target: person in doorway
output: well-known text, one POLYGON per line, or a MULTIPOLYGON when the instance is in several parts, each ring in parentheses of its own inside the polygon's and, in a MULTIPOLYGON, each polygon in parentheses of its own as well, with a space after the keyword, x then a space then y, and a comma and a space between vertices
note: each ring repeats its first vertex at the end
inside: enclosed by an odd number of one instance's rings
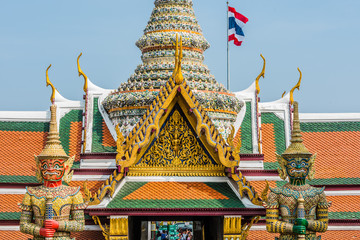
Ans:
POLYGON ((165 230, 162 230, 161 236, 161 240, 167 240, 168 239, 168 235, 166 234, 165 230))

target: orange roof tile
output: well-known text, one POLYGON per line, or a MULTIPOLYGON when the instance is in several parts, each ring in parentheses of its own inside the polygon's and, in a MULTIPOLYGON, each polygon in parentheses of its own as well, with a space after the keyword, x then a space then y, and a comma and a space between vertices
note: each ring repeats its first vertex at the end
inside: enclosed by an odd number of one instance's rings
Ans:
POLYGON ((46 140, 47 133, 43 132, 35 132, 13 131, 0 131, 0 175, 13 175, 34 176, 35 174, 34 170, 35 164, 34 155, 38 155, 42 150, 46 140))
MULTIPOLYGON (((76 239, 77 240, 98 240, 105 239, 100 231, 84 231, 82 232, 75 232, 71 234, 71 237, 75 237, 76 239)), ((25 240, 32 239, 32 236, 27 234, 22 233, 19 231, 0 231, 0 239, 19 240, 25 240)))
POLYGON ((0 239, 18 240, 25 240, 32 239, 33 236, 31 235, 26 234, 22 233, 19 231, 0 231, 0 239))
MULTIPOLYGON (((329 230, 324 233, 318 234, 318 236, 321 235, 322 239, 331 240, 338 240, 342 239, 351 240, 360 239, 360 231, 351 231, 353 230, 347 231, 339 231, 329 230)), ((274 238, 279 236, 279 234, 269 233, 265 230, 261 231, 255 231, 250 230, 248 235, 247 240, 273 240, 274 238)))
POLYGON ((267 231, 263 231, 251 230, 250 229, 248 237, 245 239, 250 240, 274 240, 276 236, 277 238, 279 235, 280 234, 268 233, 267 231))
POLYGON ((0 203, 1 201, 0 208, 0 212, 19 212, 21 211, 17 204, 22 202, 24 195, 25 194, 0 194, 0 203))
POLYGON ((116 147, 116 143, 113 138, 106 124, 103 119, 102 124, 102 145, 106 147, 116 147))
POLYGON ((359 205, 360 200, 360 196, 353 196, 347 195, 349 196, 327 196, 327 201, 332 201, 332 204, 330 208, 329 209, 330 212, 360 212, 360 203, 359 205))
MULTIPOLYGON (((95 193, 101 186, 104 182, 105 181, 88 181, 87 184, 87 186, 91 193, 95 193)), ((74 187, 76 186, 80 186, 80 191, 84 192, 83 191, 83 185, 85 181, 71 181, 69 185, 70 186, 74 187)))
POLYGON ((71 156, 75 155, 75 161, 79 161, 80 159, 81 148, 82 144, 81 145, 82 139, 82 122, 71 122, 70 129, 69 149, 69 156, 71 156))
POLYGON ((264 156, 264 162, 275 162, 277 161, 275 155, 276 151, 275 138, 274 128, 274 124, 264 124, 264 122, 261 126, 262 132, 262 148, 264 156))
POLYGON ((360 132, 302 132, 304 143, 310 152, 317 153, 317 158, 315 162, 315 178, 348 178, 350 177, 355 178, 360 178, 360 165, 352 162, 360 156, 360 132))
POLYGON ((100 240, 105 239, 102 233, 103 232, 97 231, 84 231, 82 232, 73 232, 71 235, 71 237, 76 238, 76 240, 100 240))
MULTIPOLYGON (((266 185, 266 182, 264 181, 251 181, 251 186, 253 186, 258 193, 261 194, 264 189, 266 185)), ((276 186, 276 181, 268 181, 271 188, 275 188, 276 186)))
POLYGON ((239 127, 238 131, 237 131, 233 140, 233 142, 235 145, 235 147, 238 143, 240 139, 241 141, 241 127, 239 127))
POLYGON ((122 199, 127 200, 142 199, 140 200, 149 199, 230 199, 204 183, 198 182, 149 182, 144 185, 122 199), (166 188, 166 195, 161 194, 164 190, 166 188))

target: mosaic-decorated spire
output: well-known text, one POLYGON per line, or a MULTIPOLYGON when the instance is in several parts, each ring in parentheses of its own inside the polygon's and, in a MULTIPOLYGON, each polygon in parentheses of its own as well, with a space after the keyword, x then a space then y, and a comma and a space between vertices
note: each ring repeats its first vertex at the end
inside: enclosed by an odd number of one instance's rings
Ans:
POLYGON ((40 159, 45 159, 58 158, 67 160, 69 158, 67 154, 65 152, 61 144, 59 134, 57 129, 56 112, 56 105, 52 104, 50 108, 51 112, 51 116, 49 132, 48 134, 47 141, 42 151, 37 157, 40 159))
POLYGON ((291 139, 291 143, 281 156, 288 157, 289 157, 293 155, 307 155, 311 156, 312 155, 308 150, 303 143, 300 127, 300 123, 298 109, 298 102, 295 101, 293 104, 294 106, 294 112, 293 127, 291 139))
POLYGON ((175 51, 176 33, 182 38, 183 49, 182 70, 183 77, 194 93, 201 106, 207 113, 222 134, 226 137, 231 131, 230 127, 235 121, 237 114, 240 110, 240 104, 234 95, 226 90, 223 85, 217 83, 207 66, 203 63, 204 59, 203 52, 211 46, 204 37, 195 16, 191 0, 155 0, 155 7, 152 12, 150 19, 144 31, 144 35, 136 42, 136 46, 141 50, 142 54, 141 58, 142 62, 135 70, 134 74, 131 75, 128 81, 123 83, 103 101, 103 105, 115 125, 119 124, 120 129, 126 136, 145 113, 148 107, 155 99, 160 89, 169 80, 175 67, 174 57, 175 51))

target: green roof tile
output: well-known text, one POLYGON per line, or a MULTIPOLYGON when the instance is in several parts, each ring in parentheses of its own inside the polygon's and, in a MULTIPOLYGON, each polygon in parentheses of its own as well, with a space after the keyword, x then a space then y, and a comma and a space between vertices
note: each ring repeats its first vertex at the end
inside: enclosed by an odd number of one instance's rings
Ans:
MULTIPOLYGON (((107 208, 243 208, 245 207, 229 186, 227 183, 216 183, 210 182, 204 183, 218 192, 227 197, 229 199, 130 199, 122 199, 124 198, 133 192, 145 185, 148 182, 127 182, 122 188, 112 201, 108 204, 107 208)), ((163 194, 165 198, 166 198, 167 194, 166 188, 163 192, 159 192, 159 194, 163 194)))
POLYGON ((306 132, 334 132, 355 131, 360 131, 360 122, 304 122, 300 124, 301 130, 301 131, 306 132))
POLYGON ((276 153, 278 154, 282 154, 285 150, 286 149, 285 134, 285 126, 284 121, 277 116, 273 113, 269 112, 265 112, 261 114, 261 119, 262 123, 267 124, 273 124, 274 128, 275 140, 276 153))
POLYGON ((0 131, 17 131, 36 132, 48 132, 49 130, 49 122, 15 122, 3 121, 1 122, 0 123, 0 131))
POLYGON ((69 154, 70 138, 70 127, 72 122, 81 122, 82 120, 82 110, 72 110, 66 114, 60 120, 60 125, 59 132, 61 143, 66 153, 69 154))
MULTIPOLYGON (((323 186, 330 185, 360 185, 360 178, 330 178, 328 179, 314 179, 311 181, 306 180, 307 183, 311 185, 325 185, 323 186)), ((276 181, 276 186, 279 187, 283 186, 288 181, 276 181)))
POLYGON ((21 212, 0 212, 0 220, 19 220, 20 218, 21 212))
POLYGON ((329 212, 329 219, 360 219, 360 212, 329 212))
POLYGON ((102 144, 103 134, 102 125, 103 119, 100 112, 98 108, 98 98, 94 98, 93 117, 93 125, 92 144, 92 152, 114 152, 116 151, 116 147, 111 147, 103 146, 102 144))
POLYGON ((252 134, 252 123, 251 106, 251 102, 246 102, 246 112, 243 120, 241 124, 241 147, 240 152, 243 153, 253 153, 252 134))
POLYGON ((34 176, 26 176, 8 175, 0 175, 0 183, 38 183, 36 177, 34 176))
POLYGON ((264 164, 264 169, 267 170, 275 170, 279 168, 279 166, 278 162, 266 162, 262 163, 264 164))

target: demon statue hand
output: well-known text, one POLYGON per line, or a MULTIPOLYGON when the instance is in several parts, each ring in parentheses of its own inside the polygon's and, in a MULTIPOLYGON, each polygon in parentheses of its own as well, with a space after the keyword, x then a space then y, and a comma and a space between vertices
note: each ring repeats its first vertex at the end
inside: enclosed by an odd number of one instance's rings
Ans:
POLYGON ((298 104, 294 101, 294 116, 292 137, 290 145, 281 156, 276 155, 280 166, 279 173, 280 177, 285 180, 288 176, 289 180, 284 186, 275 188, 271 190, 264 205, 266 209, 266 227, 268 232, 275 233, 280 233, 280 237, 275 239, 287 240, 291 239, 321 239, 321 237, 316 237, 316 232, 326 232, 328 225, 328 210, 329 204, 324 193, 324 188, 316 188, 305 183, 306 176, 311 180, 314 176, 314 163, 316 154, 313 156, 302 143, 298 113, 298 104))
POLYGON ((22 211, 20 221, 20 231, 34 236, 34 239, 70 240, 70 232, 77 231, 82 231, 84 228, 84 210, 87 205, 83 200, 81 192, 79 191, 80 187, 71 187, 63 185, 62 181, 69 183, 72 176, 71 167, 73 163, 74 157, 70 158, 67 156, 60 143, 56 122, 56 105, 51 105, 51 115, 50 128, 46 144, 39 156, 35 157, 37 167, 36 176, 39 182, 43 182, 43 185, 36 187, 27 187, 23 201, 20 207, 22 211), (33 217, 35 223, 32 223, 33 217))

